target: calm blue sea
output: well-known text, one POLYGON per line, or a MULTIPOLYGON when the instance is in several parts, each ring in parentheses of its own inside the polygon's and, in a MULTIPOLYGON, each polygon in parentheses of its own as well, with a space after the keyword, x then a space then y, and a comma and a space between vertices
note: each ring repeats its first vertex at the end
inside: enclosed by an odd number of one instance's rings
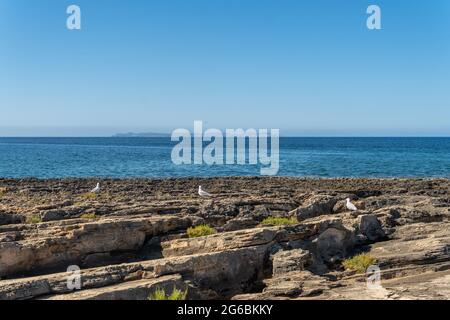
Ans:
MULTIPOLYGON (((260 174, 260 165, 226 165, 218 166, 196 165, 174 165, 171 160, 171 150, 175 143, 168 138, 0 138, 0 177, 36 177, 43 178, 66 177, 158 177, 256 175, 260 174)), ((278 175, 283 176, 333 177, 450 177, 450 138, 280 138, 280 167, 278 175)))

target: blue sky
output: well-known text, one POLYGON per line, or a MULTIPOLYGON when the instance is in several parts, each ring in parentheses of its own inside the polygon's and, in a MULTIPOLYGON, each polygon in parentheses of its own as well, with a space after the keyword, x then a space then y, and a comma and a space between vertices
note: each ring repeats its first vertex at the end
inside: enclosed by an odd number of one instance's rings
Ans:
POLYGON ((194 120, 203 120, 206 127, 223 128, 280 128, 282 135, 333 136, 395 136, 450 135, 450 0, 410 0, 382 1, 345 0, 140 0, 126 1, 110 0, 0 0, 0 136, 97 136, 129 131, 168 131, 180 127, 192 128, 194 120), (66 27, 66 7, 71 4, 80 5, 82 13, 82 30, 70 32, 66 27), (382 30, 371 31, 366 28, 366 8, 371 4, 380 5, 382 12, 382 30))

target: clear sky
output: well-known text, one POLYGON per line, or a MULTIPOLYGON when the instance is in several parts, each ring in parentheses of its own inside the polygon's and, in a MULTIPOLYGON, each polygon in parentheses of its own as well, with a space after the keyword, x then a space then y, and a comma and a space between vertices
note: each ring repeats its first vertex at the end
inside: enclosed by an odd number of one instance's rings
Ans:
POLYGON ((339 0, 121 0, 0 0, 0 136, 45 136, 49 135, 94 136, 131 131, 168 131, 180 127, 192 128, 194 120, 203 120, 206 127, 223 128, 280 128, 282 135, 335 136, 450 135, 450 1, 446 0, 339 0), (368 30, 366 26, 366 10, 369 4, 378 4, 382 11, 382 30, 368 30), (71 3, 81 6, 81 30, 67 30, 66 25, 66 9, 71 3))

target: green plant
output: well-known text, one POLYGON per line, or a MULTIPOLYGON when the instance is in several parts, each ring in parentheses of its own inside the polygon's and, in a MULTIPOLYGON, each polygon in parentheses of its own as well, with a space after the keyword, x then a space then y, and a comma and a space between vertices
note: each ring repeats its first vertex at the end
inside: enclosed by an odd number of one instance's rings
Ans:
POLYGON ((26 223, 29 224, 34 224, 41 223, 42 221, 41 217, 38 215, 31 215, 26 218, 26 223))
POLYGON ((158 288, 152 293, 148 296, 148 300, 186 300, 188 290, 187 288, 184 292, 174 287, 171 294, 167 295, 166 294, 165 290, 161 288, 158 288))
POLYGON ((362 253, 362 254, 357 255, 343 261, 342 264, 343 265, 345 269, 357 271, 359 273, 364 273, 370 265, 374 264, 377 260, 375 258, 366 253, 362 253))
POLYGON ((187 229, 187 234, 189 237, 190 238, 200 237, 210 235, 216 233, 216 230, 208 225, 202 224, 204 225, 200 225, 193 227, 191 227, 187 229))
POLYGON ((97 219, 97 217, 95 213, 85 213, 81 215, 80 218, 83 219, 97 219))
POLYGON ((97 198, 97 194, 92 192, 86 192, 88 193, 84 193, 82 196, 83 198, 88 199, 93 199, 97 198))
POLYGON ((260 223, 263 225, 273 225, 277 226, 288 225, 293 225, 298 223, 297 219, 294 217, 289 218, 279 217, 267 217, 260 223))

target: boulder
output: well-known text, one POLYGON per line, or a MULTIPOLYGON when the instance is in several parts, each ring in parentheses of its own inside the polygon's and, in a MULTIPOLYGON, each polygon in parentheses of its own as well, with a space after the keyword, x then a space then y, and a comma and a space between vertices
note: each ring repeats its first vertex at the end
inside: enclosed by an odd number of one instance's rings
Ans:
POLYGON ((45 210, 41 212, 40 213, 41 220, 44 222, 57 220, 61 220, 67 217, 69 217, 69 213, 64 210, 61 210, 55 209, 53 210, 45 210))
POLYGON ((355 244, 355 237, 353 231, 343 227, 341 228, 328 228, 322 233, 315 237, 311 244, 311 251, 319 258, 326 263, 335 263, 341 260, 348 255, 348 254, 353 248, 355 244))
POLYGON ((312 262, 311 255, 308 251, 300 249, 292 249, 294 250, 283 251, 279 251, 273 255, 273 276, 275 276, 286 273, 294 271, 299 271, 303 270, 309 266, 312 262))
POLYGON ((359 233, 365 237, 368 241, 373 242, 378 241, 382 239, 386 236, 381 224, 376 215, 372 214, 361 215, 361 216, 357 217, 357 229, 359 233))
POLYGON ((332 213, 333 208, 338 200, 337 198, 331 196, 325 195, 314 195, 307 200, 304 204, 289 214, 296 215, 298 220, 301 221, 310 218, 316 217, 322 215, 327 215, 332 213))

